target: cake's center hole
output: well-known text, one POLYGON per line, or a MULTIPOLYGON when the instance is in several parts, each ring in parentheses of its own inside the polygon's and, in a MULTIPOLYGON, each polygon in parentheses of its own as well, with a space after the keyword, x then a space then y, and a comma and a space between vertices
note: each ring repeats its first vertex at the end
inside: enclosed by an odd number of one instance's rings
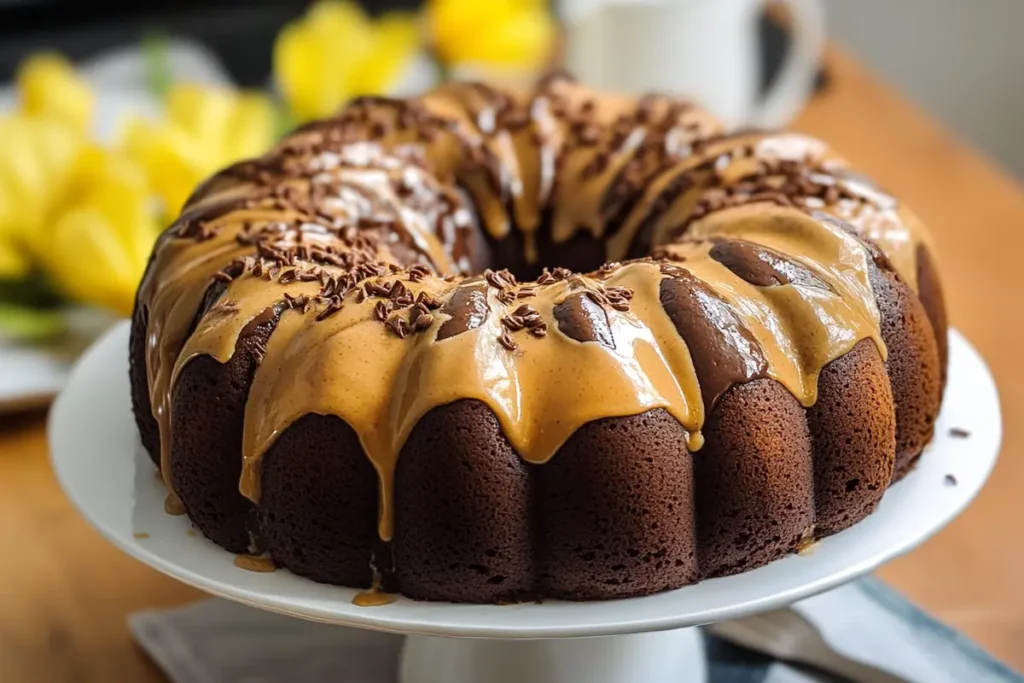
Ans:
POLYGON ((597 269, 607 261, 605 244, 588 232, 577 232, 567 242, 555 243, 550 240, 550 232, 544 225, 536 236, 536 248, 537 260, 532 263, 527 261, 527 251, 523 234, 514 229, 505 240, 492 245, 489 261, 491 269, 499 269, 506 268, 513 273, 520 282, 535 280, 545 268, 550 269, 561 267, 577 272, 589 272, 597 269))

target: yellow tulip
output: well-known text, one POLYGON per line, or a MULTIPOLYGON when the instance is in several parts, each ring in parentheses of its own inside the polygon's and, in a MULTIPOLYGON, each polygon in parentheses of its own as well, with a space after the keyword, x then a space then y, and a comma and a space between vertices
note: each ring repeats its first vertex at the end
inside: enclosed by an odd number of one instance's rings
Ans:
POLYGON ((157 232, 150 205, 145 173, 128 158, 84 141, 67 126, 52 119, 34 118, 19 112, 0 118, 0 144, 6 153, 0 157, 0 279, 24 278, 34 269, 41 268, 50 282, 68 298, 126 313, 130 312, 133 295, 157 232))
POLYGON ((313 5, 303 18, 286 26, 277 37, 274 48, 274 71, 276 81, 293 117, 299 121, 330 115, 348 100, 358 95, 387 93, 395 84, 402 70, 417 51, 419 40, 419 29, 415 16, 405 13, 390 13, 375 21, 370 19, 358 4, 346 1, 324 0, 313 5))
POLYGON ((158 231, 150 205, 147 181, 143 170, 124 155, 91 145, 83 150, 76 162, 65 203, 53 219, 45 250, 38 256, 50 280, 60 292, 73 299, 106 308, 125 315, 131 312, 135 290, 141 278, 149 253, 158 231))
POLYGON ((166 117, 160 121, 151 121, 139 118, 131 119, 122 133, 122 144, 128 155, 145 169, 152 190, 162 200, 167 215, 177 214, 197 184, 212 173, 236 160, 257 155, 266 150, 274 140, 276 125, 276 115, 270 99, 261 94, 184 84, 172 86, 168 94, 166 117))
POLYGON ((16 247, 33 250, 46 231, 47 222, 62 198, 67 186, 75 160, 83 143, 82 138, 64 124, 52 119, 35 118, 19 112, 0 117, 0 149, 4 150, 0 158, 0 241, 4 237, 16 247))
MULTIPOLYGON (((0 118, 0 251, 0 279, 17 281, 41 270, 49 284, 67 298, 128 314, 157 231, 148 180, 143 168, 121 151, 105 149, 87 141, 93 101, 91 92, 66 61, 52 54, 30 57, 18 70, 19 108, 0 118)), ((237 115, 222 116, 223 131, 202 131, 206 138, 219 140, 217 150, 233 150, 246 145, 251 132, 240 127, 237 115)), ((198 134, 183 121, 191 114, 197 122, 206 121, 188 100, 178 107, 181 124, 189 141, 198 134)), ((29 320, 36 313, 22 307, 19 320, 29 320)), ((247 105, 235 107, 238 111, 247 111, 247 105)))
POLYGON ((16 78, 22 111, 31 116, 56 120, 84 135, 91 123, 94 101, 94 96, 86 83, 78 75, 71 64, 58 54, 40 53, 30 57, 20 65, 16 78))
POLYGON ((22 250, 18 248, 14 241, 0 237, 0 280, 10 279, 11 280, 23 278, 31 271, 31 263, 22 250))
POLYGON ((356 95, 369 94, 374 95, 387 94, 389 90, 395 86, 403 71, 420 47, 421 33, 419 22, 410 14, 394 12, 384 15, 374 22, 373 45, 357 68, 353 69, 349 85, 356 95))
POLYGON ((31 271, 32 263, 27 252, 10 224, 3 221, 3 215, 5 211, 5 206, 12 204, 11 198, 5 195, 5 189, 0 185, 0 280, 10 280, 22 278, 31 271))
POLYGON ((556 33, 556 24, 548 9, 548 3, 544 0, 430 0, 427 5, 427 24, 431 43, 440 60, 448 66, 467 64, 478 65, 493 65, 505 68, 535 70, 544 66, 551 57, 556 33))

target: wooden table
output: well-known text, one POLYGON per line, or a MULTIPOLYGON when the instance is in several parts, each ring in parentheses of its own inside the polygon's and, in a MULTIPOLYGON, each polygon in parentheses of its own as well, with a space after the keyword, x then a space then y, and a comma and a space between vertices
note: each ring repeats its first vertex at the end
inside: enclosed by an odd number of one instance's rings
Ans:
MULTIPOLYGON (((795 127, 826 139, 917 210, 933 230, 940 253, 953 323, 980 349, 994 371, 1003 402, 1005 435, 1002 457, 989 485, 970 509, 929 543, 880 570, 882 577, 939 618, 959 628, 1013 666, 1024 670, 1024 550, 1020 549, 1024 462, 1015 458, 1024 443, 1024 363, 1016 356, 1024 344, 1021 301, 1024 293, 1024 194, 1010 178, 965 146, 839 51, 830 58, 833 77, 830 88, 813 102, 795 127)), ((43 414, 0 421, 0 681, 63 681, 160 680, 159 674, 133 644, 124 620, 131 611, 181 604, 202 596, 113 549, 78 516, 62 494, 48 466, 43 414)))

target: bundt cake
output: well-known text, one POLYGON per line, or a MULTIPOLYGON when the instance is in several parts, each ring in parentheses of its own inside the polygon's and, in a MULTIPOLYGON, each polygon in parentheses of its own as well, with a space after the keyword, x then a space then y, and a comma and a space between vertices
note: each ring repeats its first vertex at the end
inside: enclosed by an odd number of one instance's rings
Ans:
POLYGON ((412 99, 363 98, 331 118, 298 128, 262 158, 234 164, 203 183, 159 240, 137 296, 130 346, 132 398, 142 441, 195 526, 230 552, 257 554, 314 581, 400 593, 416 599, 490 603, 550 597, 590 601, 648 594, 760 566, 870 515, 889 485, 909 470, 931 438, 940 404, 946 358, 946 324, 941 287, 926 234, 912 214, 811 137, 783 132, 727 132, 698 106, 657 94, 631 100, 593 92, 563 76, 551 76, 525 92, 507 92, 479 84, 448 84, 412 99))

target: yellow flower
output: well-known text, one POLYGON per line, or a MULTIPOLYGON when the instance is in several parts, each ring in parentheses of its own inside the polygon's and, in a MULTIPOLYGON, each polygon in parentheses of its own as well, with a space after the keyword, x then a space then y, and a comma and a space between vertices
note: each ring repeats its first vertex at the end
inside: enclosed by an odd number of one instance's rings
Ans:
POLYGON ((7 240, 0 238, 0 280, 7 279, 19 279, 26 276, 30 270, 31 264, 27 258, 16 246, 13 241, 7 240))
POLYGON ((55 54, 41 53, 30 57, 21 64, 16 75, 19 107, 13 112, 0 116, 0 216, 0 279, 14 279, 26 276, 33 266, 33 255, 39 251, 50 219, 63 197, 76 159, 91 121, 93 94, 67 61, 55 54))
POLYGON ((122 155, 87 142, 65 124, 52 119, 34 117, 18 112, 0 118, 0 146, 6 153, 0 156, 0 279, 24 278, 35 268, 41 268, 53 286, 68 298, 126 313, 130 312, 133 295, 157 232, 150 207, 147 181, 141 169, 122 155))
POLYGON ((293 117, 300 121, 331 115, 351 97, 368 94, 384 94, 395 85, 403 67, 415 55, 419 42, 419 28, 413 15, 405 13, 389 13, 375 21, 370 19, 356 3, 346 1, 324 0, 312 6, 303 18, 286 26, 277 37, 274 48, 274 69, 276 81, 293 117))
POLYGON ((65 125, 54 120, 35 118, 17 112, 0 117, 0 187, 0 277, 15 278, 26 274, 31 266, 30 256, 39 250, 49 220, 65 193, 76 157, 82 145, 82 139, 65 125))
POLYGON ((94 95, 87 85, 78 75, 71 64, 58 54, 40 53, 30 57, 20 65, 16 77, 22 111, 30 116, 54 119, 82 134, 86 133, 91 123, 94 103, 94 95))
POLYGON ((136 160, 147 172, 151 188, 161 200, 168 215, 176 214, 198 183, 215 171, 237 160, 258 155, 266 150, 273 142, 276 126, 275 111, 269 98, 261 94, 186 84, 172 86, 168 94, 166 117, 160 121, 151 121, 139 118, 131 119, 123 132, 122 143, 130 158, 136 160))
POLYGON ((548 3, 544 0, 429 0, 427 7, 427 22, 431 43, 439 58, 445 65, 493 65, 505 68, 532 70, 540 69, 550 59, 556 33, 555 21, 548 10, 548 3))
POLYGON ((134 295, 158 230, 149 201, 149 192, 144 171, 124 155, 89 144, 77 158, 62 209, 53 217, 45 247, 38 256, 50 280, 58 290, 70 298, 127 315, 131 312, 134 295))
MULTIPOLYGON (((157 231, 147 178, 142 168, 121 151, 103 148, 87 140, 93 102, 92 94, 66 61, 55 55, 31 56, 18 71, 19 108, 0 117, 0 238, 0 278, 18 281, 40 269, 51 286, 68 298, 128 314, 157 231)), ((248 145, 249 131, 239 128, 220 132, 219 149, 232 151, 248 145)), ((200 112, 189 109, 197 103, 184 101, 178 109, 188 109, 197 120, 205 121, 200 112)))

